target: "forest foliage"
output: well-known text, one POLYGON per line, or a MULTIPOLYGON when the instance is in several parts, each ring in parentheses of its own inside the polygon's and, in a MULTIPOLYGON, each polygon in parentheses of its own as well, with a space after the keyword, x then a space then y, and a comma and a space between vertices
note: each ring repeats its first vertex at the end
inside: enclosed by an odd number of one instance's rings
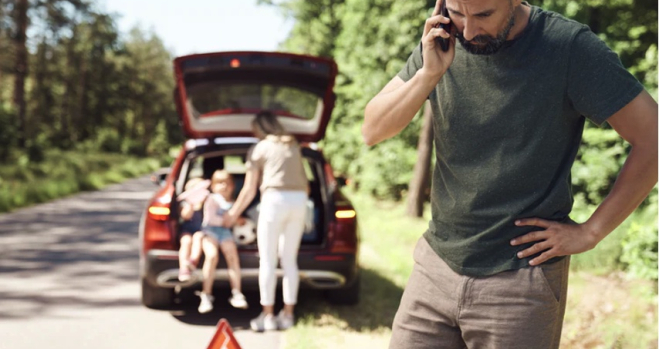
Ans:
POLYGON ((94 2, 82 0, 0 0, 0 162, 14 162, 26 151, 30 160, 37 162, 43 160, 45 150, 53 148, 64 150, 96 150, 142 156, 166 153, 171 145, 181 141, 182 137, 172 99, 173 79, 171 64, 172 56, 154 33, 135 28, 130 33, 120 33, 113 15, 98 10, 94 2))
MULTIPOLYGON (((165 155, 171 146, 180 144, 183 138, 172 97, 173 89, 172 56, 155 33, 136 28, 128 33, 119 32, 114 14, 101 12, 95 0, 0 0, 0 165, 37 164, 44 161, 50 150, 115 153, 143 157, 165 155)), ((422 121, 419 116, 396 137, 370 148, 364 145, 360 131, 365 105, 401 68, 419 39, 423 24, 435 5, 432 0, 258 0, 262 6, 274 6, 295 22, 292 30, 279 49, 284 51, 330 57, 336 60, 340 73, 336 84, 337 102, 322 148, 337 172, 348 177, 358 190, 380 198, 399 200, 405 196, 417 157, 417 147, 422 121)), ((657 99, 657 0, 532 0, 531 4, 559 13, 588 25, 619 55, 622 62, 657 99)), ((611 187, 630 147, 607 125, 601 128, 587 122, 582 146, 573 170, 572 178, 577 212, 587 212, 600 202, 611 187)), ((630 233, 641 238, 654 235, 655 241, 647 243, 629 239, 621 263, 653 259, 656 266, 656 188, 634 217, 630 233), (634 254, 639 245, 653 249, 654 255, 634 254)))

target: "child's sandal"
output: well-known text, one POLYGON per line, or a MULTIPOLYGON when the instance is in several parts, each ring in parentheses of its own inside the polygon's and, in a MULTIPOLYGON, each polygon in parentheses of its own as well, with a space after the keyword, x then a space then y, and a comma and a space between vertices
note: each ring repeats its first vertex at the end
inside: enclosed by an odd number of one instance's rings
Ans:
POLYGON ((191 278, 191 272, 189 268, 190 267, 183 267, 179 269, 179 273, 178 277, 179 281, 184 282, 189 281, 191 278))
POLYGON ((192 272, 196 270, 198 262, 198 261, 191 259, 189 259, 187 264, 187 268, 192 272))

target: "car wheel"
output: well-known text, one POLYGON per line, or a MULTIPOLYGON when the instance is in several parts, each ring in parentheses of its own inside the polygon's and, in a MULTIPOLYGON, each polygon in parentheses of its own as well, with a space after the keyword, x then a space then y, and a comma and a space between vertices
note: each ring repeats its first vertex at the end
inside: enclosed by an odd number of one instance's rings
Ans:
POLYGON ((143 278, 141 284, 142 292, 142 302, 146 307, 154 309, 160 309, 170 307, 172 306, 174 298, 174 290, 169 288, 161 288, 153 286, 143 278))
POLYGON ((326 291, 326 295, 329 302, 336 305, 356 305, 359 301, 359 297, 361 281, 361 275, 358 275, 349 286, 343 288, 331 290, 326 291))

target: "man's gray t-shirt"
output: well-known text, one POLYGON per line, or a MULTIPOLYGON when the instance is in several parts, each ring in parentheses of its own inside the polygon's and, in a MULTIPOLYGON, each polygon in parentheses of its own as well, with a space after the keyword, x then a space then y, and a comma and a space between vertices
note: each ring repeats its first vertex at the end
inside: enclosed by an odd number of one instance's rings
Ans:
MULTIPOLYGON (((530 258, 518 259, 515 254, 531 245, 510 246, 510 239, 541 228, 514 226, 515 219, 531 217, 567 222, 573 203, 570 179, 570 170, 577 152, 586 118, 599 125, 631 101, 643 90, 643 86, 623 67, 618 58, 587 26, 533 6, 528 25, 520 35, 494 55, 470 55, 458 42, 454 61, 429 97, 434 115, 433 123, 437 156, 431 193, 432 219, 424 236, 437 254, 455 271, 464 275, 480 276, 528 266, 530 258)), ((405 81, 411 79, 422 66, 421 48, 417 46, 398 76, 405 81)))

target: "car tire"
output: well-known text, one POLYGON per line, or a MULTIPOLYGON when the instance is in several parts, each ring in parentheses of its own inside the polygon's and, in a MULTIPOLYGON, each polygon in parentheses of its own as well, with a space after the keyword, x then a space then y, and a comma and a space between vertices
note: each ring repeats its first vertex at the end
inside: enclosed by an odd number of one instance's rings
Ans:
POLYGON ((331 304, 338 305, 354 305, 358 303, 359 299, 361 280, 361 275, 358 275, 349 286, 343 288, 331 290, 326 291, 326 296, 328 300, 331 304))
POLYGON ((142 279, 141 285, 142 293, 142 302, 146 307, 154 309, 161 309, 170 307, 173 305, 174 297, 174 290, 170 288, 161 288, 153 286, 146 280, 142 279))

